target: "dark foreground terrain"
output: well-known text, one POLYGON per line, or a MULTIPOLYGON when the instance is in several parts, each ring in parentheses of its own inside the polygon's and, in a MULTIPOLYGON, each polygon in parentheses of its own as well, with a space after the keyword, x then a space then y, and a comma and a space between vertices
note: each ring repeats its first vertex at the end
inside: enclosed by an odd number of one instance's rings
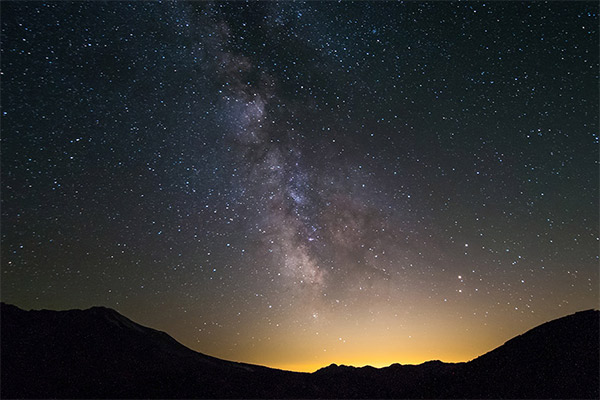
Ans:
POLYGON ((510 340, 498 348, 467 363, 450 364, 434 361, 415 366, 395 364, 385 368, 330 366, 311 374, 282 371, 253 365, 230 362, 203 355, 185 347, 166 334, 137 324, 111 309, 96 307, 86 310, 54 311, 24 311, 14 306, 1 303, 1 398, 330 398, 599 398, 599 311, 591 310, 579 312, 544 324, 510 340))

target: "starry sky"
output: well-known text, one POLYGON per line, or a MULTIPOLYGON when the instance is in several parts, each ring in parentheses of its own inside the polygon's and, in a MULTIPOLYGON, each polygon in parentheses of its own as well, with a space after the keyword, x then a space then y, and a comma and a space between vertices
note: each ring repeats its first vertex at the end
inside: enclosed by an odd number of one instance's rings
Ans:
POLYGON ((167 332, 190 348, 220 358, 300 371, 313 371, 330 363, 380 366, 431 360, 466 361, 543 322, 583 309, 598 308, 598 133, 598 2, 257 2, 1 2, 1 30, 1 299, 23 308, 71 309, 101 305, 113 308, 138 322, 167 332))

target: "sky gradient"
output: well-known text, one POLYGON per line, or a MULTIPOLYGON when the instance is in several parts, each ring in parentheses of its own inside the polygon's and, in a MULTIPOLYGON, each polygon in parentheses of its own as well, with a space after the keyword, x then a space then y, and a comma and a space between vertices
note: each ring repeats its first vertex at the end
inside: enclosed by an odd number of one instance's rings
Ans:
POLYGON ((164 331, 194 350, 220 358, 300 371, 313 371, 330 363, 379 366, 432 360, 467 361, 544 322, 582 309, 599 308, 598 245, 598 2, 405 2, 262 2, 258 3, 192 2, 2 2, 1 161, 1 299, 23 308, 71 309, 101 305, 113 308, 137 322, 164 331))

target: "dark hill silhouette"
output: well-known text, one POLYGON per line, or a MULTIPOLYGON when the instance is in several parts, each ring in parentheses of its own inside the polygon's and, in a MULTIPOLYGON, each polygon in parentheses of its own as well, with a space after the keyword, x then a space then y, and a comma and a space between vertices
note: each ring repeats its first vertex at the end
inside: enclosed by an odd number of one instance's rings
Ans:
POLYGON ((196 352, 184 346, 165 333, 139 325, 111 309, 96 307, 86 310, 54 311, 24 311, 14 306, 1 303, 1 398, 326 398, 599 398, 599 312, 592 310, 581 312, 546 323, 510 340, 498 348, 469 362, 452 364, 432 361, 419 365, 393 365, 383 368, 338 366, 333 364, 312 374, 283 371, 254 365, 225 361, 196 352))
POLYGON ((243 397, 250 393, 255 397, 286 397, 286 390, 295 390, 295 380, 287 382, 288 378, 292 379, 301 374, 285 372, 258 366, 225 361, 196 352, 180 344, 166 333, 138 325, 110 308, 94 307, 87 310, 51 311, 23 311, 14 306, 1 304, 1 385, 0 397, 5 398, 46 398, 50 397, 69 398, 222 398, 243 397), (256 382, 266 376, 286 384, 279 391, 276 384, 269 386, 266 394, 256 382))
POLYGON ((471 397, 489 397, 493 393, 501 394, 505 398, 530 398, 534 397, 557 398, 599 397, 599 311, 588 310, 545 323, 508 341, 503 345, 483 355, 468 363, 469 374, 476 375, 481 384, 479 391, 470 392, 471 397))

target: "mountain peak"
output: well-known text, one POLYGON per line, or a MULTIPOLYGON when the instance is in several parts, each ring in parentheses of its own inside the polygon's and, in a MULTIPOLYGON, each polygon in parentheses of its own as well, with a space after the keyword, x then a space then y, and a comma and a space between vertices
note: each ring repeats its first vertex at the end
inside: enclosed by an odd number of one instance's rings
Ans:
POLYGON ((101 317, 106 321, 120 328, 125 329, 129 329, 134 330, 140 332, 144 332, 146 328, 132 321, 115 310, 113 309, 102 306, 94 306, 87 310, 93 315, 97 315, 101 317))

